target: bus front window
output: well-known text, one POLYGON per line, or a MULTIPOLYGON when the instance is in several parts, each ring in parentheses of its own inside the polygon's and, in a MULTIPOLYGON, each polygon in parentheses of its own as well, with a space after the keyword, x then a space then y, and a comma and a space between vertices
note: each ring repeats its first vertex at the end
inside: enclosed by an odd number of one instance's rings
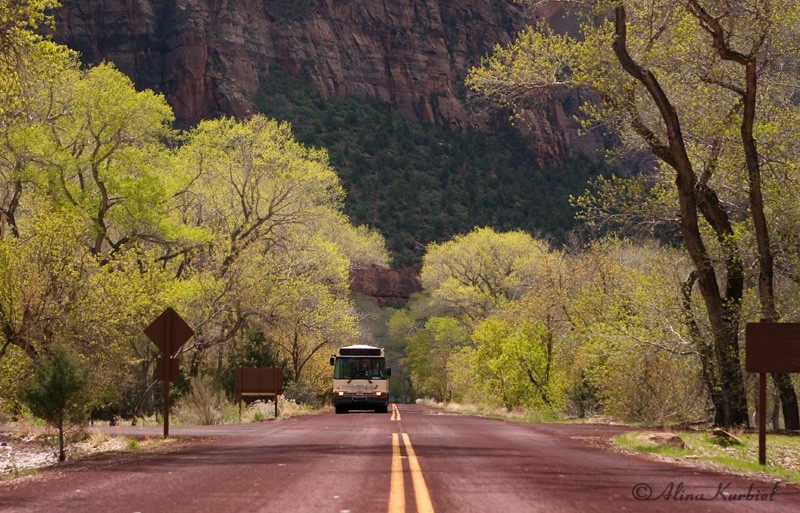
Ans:
POLYGON ((334 369, 334 379, 342 379, 351 380, 355 379, 378 380, 386 380, 385 362, 383 358, 360 358, 338 357, 336 361, 334 369))

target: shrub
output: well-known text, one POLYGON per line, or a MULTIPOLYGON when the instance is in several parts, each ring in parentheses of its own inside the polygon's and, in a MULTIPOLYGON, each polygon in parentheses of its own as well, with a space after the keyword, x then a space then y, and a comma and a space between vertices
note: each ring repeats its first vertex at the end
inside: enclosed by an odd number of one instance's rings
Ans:
POLYGON ((179 420, 181 424, 209 425, 235 422, 238 418, 238 408, 232 402, 228 401, 222 389, 211 376, 198 376, 190 380, 189 392, 178 400, 175 409, 175 415, 179 420))
POLYGON ((313 386, 307 383, 300 381, 296 381, 288 384, 284 389, 283 398, 288 401, 293 400, 299 404, 305 404, 313 407, 317 407, 317 398, 313 386))
POLYGON ((54 345, 46 356, 35 363, 33 378, 22 387, 21 394, 22 400, 30 409, 33 414, 43 419, 58 430, 59 452, 59 461, 65 461, 65 446, 64 433, 67 428, 80 424, 86 419, 89 401, 88 386, 88 368, 75 351, 63 345, 54 345))

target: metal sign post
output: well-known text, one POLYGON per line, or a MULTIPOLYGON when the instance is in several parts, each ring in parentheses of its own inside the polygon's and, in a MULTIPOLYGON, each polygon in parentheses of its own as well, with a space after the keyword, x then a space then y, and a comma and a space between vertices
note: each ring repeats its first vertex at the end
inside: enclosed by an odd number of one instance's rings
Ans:
POLYGON ((194 333, 189 325, 169 306, 165 311, 143 331, 156 345, 160 349, 162 354, 157 358, 157 379, 163 380, 163 400, 164 438, 168 438, 169 430, 169 382, 178 379, 178 360, 174 357, 182 346, 194 333))

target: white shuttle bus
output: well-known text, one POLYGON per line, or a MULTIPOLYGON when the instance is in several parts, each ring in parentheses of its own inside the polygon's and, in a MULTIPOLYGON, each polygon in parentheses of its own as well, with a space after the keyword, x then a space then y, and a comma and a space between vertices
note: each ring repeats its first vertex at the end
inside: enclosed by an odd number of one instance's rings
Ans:
POLYGON ((351 410, 373 410, 379 413, 386 413, 388 409, 388 396, 389 390, 388 383, 391 372, 385 365, 385 349, 366 345, 353 345, 338 349, 335 356, 330 358, 330 363, 334 367, 333 386, 333 403, 337 414, 346 413, 351 410))

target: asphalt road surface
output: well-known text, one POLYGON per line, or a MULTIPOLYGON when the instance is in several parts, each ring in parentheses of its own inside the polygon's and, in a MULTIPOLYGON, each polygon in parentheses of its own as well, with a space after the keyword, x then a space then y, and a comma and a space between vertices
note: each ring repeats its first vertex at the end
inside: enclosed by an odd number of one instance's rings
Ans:
MULTIPOLYGON (((800 512, 800 487, 690 468, 609 450, 604 440, 626 428, 591 424, 527 424, 449 414, 419 405, 399 405, 386 414, 354 412, 343 416, 330 413, 238 426, 190 427, 170 426, 170 436, 212 436, 212 441, 169 453, 144 455, 130 460, 40 472, 37 476, 0 483, 0 512, 92 513, 307 512, 446 513, 616 511, 668 512, 800 512)), ((139 436, 146 432, 141 428, 127 428, 139 436)))

